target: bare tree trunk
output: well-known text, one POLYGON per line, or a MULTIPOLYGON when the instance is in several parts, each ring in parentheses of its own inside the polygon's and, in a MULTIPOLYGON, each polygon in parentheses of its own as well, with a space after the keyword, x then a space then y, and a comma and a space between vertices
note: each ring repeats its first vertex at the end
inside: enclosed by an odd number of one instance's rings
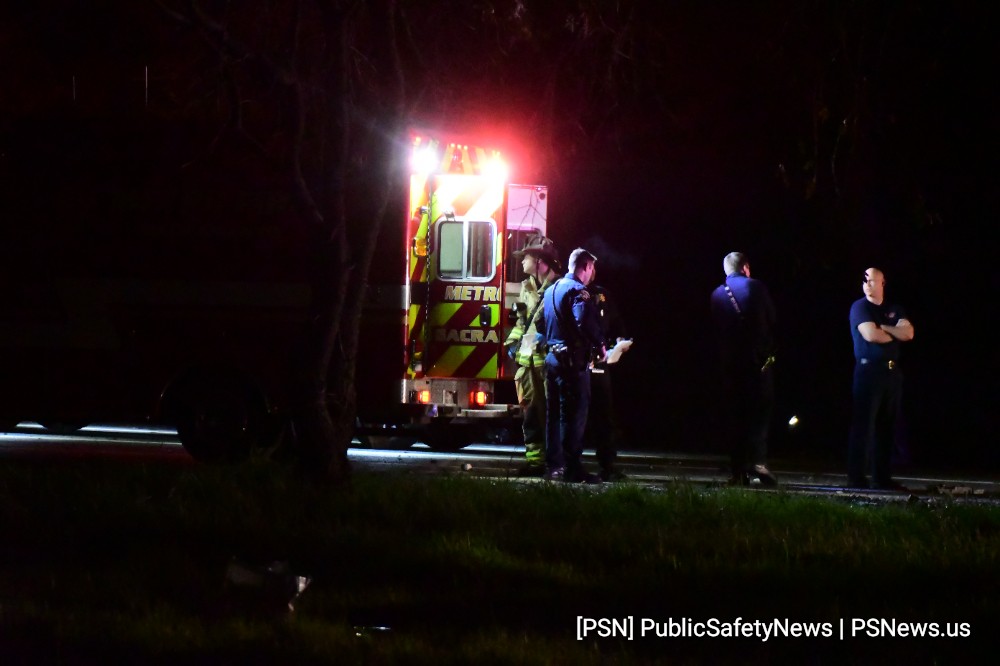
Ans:
POLYGON ((294 431, 298 465, 305 475, 319 481, 343 481, 349 474, 346 452, 347 444, 336 445, 344 439, 336 421, 331 418, 328 390, 328 375, 340 332, 349 276, 342 263, 343 244, 327 240, 317 248, 310 260, 313 264, 311 283, 313 298, 311 317, 304 333, 299 353, 294 361, 293 376, 294 401, 291 416, 294 431))
MULTIPOLYGON (((350 19, 347 12, 329 7, 324 15, 332 45, 329 77, 333 116, 330 125, 331 155, 326 183, 313 185, 327 190, 325 218, 317 214, 315 227, 320 237, 312 257, 311 284, 313 297, 312 312, 294 377, 296 398, 292 416, 297 442, 299 467, 305 475, 321 481, 343 482, 349 475, 347 452, 351 436, 345 425, 346 415, 351 414, 349 423, 353 427, 354 399, 342 391, 328 392, 328 379, 340 336, 344 332, 343 319, 346 298, 352 279, 352 270, 348 263, 350 254, 346 186, 351 142, 349 44, 350 19), (331 408, 336 410, 338 417, 332 418, 331 408)), ((300 201, 308 214, 315 201, 301 171, 307 117, 305 94, 299 81, 293 85, 296 110, 296 131, 293 160, 300 201)))
MULTIPOLYGON (((281 89, 280 117, 287 120, 287 151, 277 159, 288 171, 299 217, 312 234, 311 253, 307 260, 312 298, 309 317, 291 367, 292 396, 291 419, 299 468, 308 476, 320 481, 343 482, 349 475, 347 452, 353 435, 357 404, 355 380, 359 331, 368 271, 395 178, 394 143, 399 137, 404 95, 402 62, 396 46, 397 0, 369 4, 360 0, 340 0, 317 4, 323 22, 322 38, 317 43, 313 29, 304 30, 303 4, 291 3, 286 47, 274 55, 240 41, 230 26, 206 12, 197 0, 190 0, 175 12, 161 2, 162 8, 173 20, 195 26, 225 64, 248 65, 248 71, 262 72, 267 83, 281 89), (358 78, 352 38, 365 20, 377 35, 374 59, 386 58, 375 69, 386 77, 358 78), (372 160, 358 167, 368 187, 348 186, 353 154, 366 153, 372 160), (313 68, 314 62, 300 63, 300 48, 309 43, 308 58, 323 58, 323 67, 313 68)), ((229 92, 236 116, 229 123, 240 128, 240 96, 235 88, 229 92)))
POLYGON ((344 252, 334 253, 340 265, 336 291, 321 312, 328 312, 337 318, 327 323, 333 336, 324 339, 324 348, 317 353, 315 370, 323 375, 311 374, 308 386, 323 386, 322 397, 315 389, 312 394, 323 401, 305 401, 302 406, 308 408, 299 420, 300 458, 304 470, 313 475, 319 473, 334 481, 345 480, 349 474, 347 451, 353 437, 357 412, 356 378, 358 343, 368 276, 383 219, 396 182, 395 141, 402 136, 400 119, 403 113, 404 85, 402 67, 396 45, 396 2, 387 0, 377 20, 385 31, 383 42, 389 53, 387 69, 392 75, 389 98, 379 122, 365 119, 359 129, 347 100, 349 63, 348 38, 351 10, 327 13, 328 33, 340 36, 340 63, 335 89, 340 92, 339 145, 334 157, 340 161, 335 168, 333 209, 336 219, 334 242, 353 249, 350 258, 344 252), (347 212, 345 187, 351 144, 358 151, 365 145, 373 158, 369 164, 368 187, 361 187, 369 201, 347 212))
POLYGON ((334 351, 333 362, 330 375, 329 406, 334 427, 334 438, 335 455, 343 457, 346 463, 346 451, 353 436, 357 407, 356 377, 357 373, 359 337, 368 282, 367 278, 374 256, 382 221, 385 217, 395 179, 392 138, 401 135, 396 122, 393 118, 384 132, 390 139, 374 139, 380 143, 378 151, 381 155, 382 165, 378 175, 378 184, 373 187, 370 216, 360 228, 351 245, 360 251, 350 272, 341 319, 339 343, 334 351))

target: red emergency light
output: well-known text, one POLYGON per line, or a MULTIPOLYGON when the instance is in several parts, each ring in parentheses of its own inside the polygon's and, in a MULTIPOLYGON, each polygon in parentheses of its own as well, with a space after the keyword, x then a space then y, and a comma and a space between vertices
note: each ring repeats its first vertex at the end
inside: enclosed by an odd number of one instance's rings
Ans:
POLYGON ((493 151, 493 156, 486 161, 482 166, 482 174, 494 181, 506 182, 509 175, 509 167, 497 151, 493 151))

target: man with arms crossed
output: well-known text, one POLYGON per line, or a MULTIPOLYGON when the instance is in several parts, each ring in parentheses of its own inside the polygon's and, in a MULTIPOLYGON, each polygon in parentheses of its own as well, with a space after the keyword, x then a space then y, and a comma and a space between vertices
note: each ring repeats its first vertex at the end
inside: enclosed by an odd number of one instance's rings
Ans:
POLYGON ((892 480, 890 467, 891 454, 901 406, 902 376, 899 368, 900 344, 913 339, 914 329, 900 306, 884 299, 885 278, 882 271, 873 267, 865 270, 863 284, 864 297, 853 303, 850 312, 850 323, 856 361, 853 378, 853 412, 848 455, 848 486, 896 490, 906 489, 892 480), (871 478, 866 478, 865 471, 870 472, 871 478))

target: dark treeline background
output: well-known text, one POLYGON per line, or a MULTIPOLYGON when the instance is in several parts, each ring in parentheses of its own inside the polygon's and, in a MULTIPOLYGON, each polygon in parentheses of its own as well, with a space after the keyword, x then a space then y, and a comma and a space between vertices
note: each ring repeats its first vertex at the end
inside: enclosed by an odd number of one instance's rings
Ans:
MULTIPOLYGON (((989 240, 994 222, 996 109, 990 71, 995 51, 981 3, 789 1, 757 3, 558 0, 447 3, 425 0, 397 6, 410 123, 503 137, 510 146, 516 179, 550 184, 550 233, 565 255, 581 244, 598 254, 600 281, 615 292, 637 344, 618 368, 618 403, 628 446, 722 453, 716 425, 726 406, 719 395, 708 296, 722 278, 722 256, 736 249, 749 253, 754 275, 770 285, 781 321, 773 455, 843 458, 849 420, 852 353, 847 317, 851 302, 861 296, 861 271, 874 264, 887 272, 887 297, 902 304, 916 327, 916 340, 905 347, 906 399, 905 449, 916 463, 940 467, 962 464, 997 470, 997 361, 992 338, 998 287, 989 240), (793 414, 802 422, 794 431, 784 425, 793 414)), ((7 2, 0 31, 0 50, 9 64, 0 75, 0 174, 3 178, 3 227, 45 229, 52 254, 73 260, 80 237, 114 238, 123 227, 215 220, 240 243, 239 222, 254 216, 280 218, 290 199, 287 183, 252 161, 253 149, 220 133, 208 111, 215 90, 228 84, 190 28, 173 22, 156 2, 7 2)), ((281 25, 283 3, 203 3, 235 27, 281 25)), ((375 61, 357 58, 355 76, 363 83, 383 77, 375 61)), ((275 111, 246 101, 245 127, 275 111)), ((381 234, 398 233, 402 214, 392 209, 381 234)), ((275 122, 264 147, 288 140, 275 122)), ((266 246, 240 257, 266 257, 266 246)), ((360 3, 380 10, 393 3, 360 3)))

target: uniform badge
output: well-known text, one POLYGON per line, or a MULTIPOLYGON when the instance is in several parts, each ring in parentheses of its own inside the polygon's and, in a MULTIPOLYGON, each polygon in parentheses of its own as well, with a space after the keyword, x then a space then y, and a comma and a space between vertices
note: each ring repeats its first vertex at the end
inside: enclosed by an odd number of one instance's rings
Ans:
POLYGON ((597 299, 599 303, 602 303, 606 301, 606 297, 604 293, 600 293, 597 295, 597 299))

